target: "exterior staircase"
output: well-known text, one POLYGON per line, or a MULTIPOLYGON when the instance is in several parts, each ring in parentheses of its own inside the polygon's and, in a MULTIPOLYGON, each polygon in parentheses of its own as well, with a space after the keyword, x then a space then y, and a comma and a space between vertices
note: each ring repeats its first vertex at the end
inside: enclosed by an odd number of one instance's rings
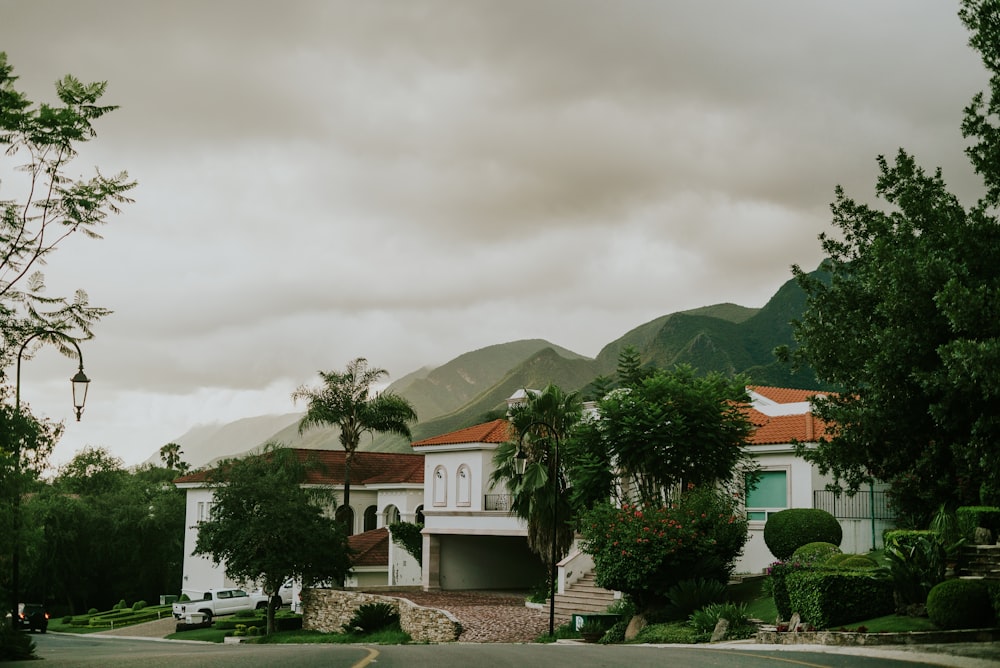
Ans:
POLYGON ((962 548, 962 555, 959 573, 961 577, 971 577, 1000 580, 1000 544, 993 545, 967 545, 962 548))
POLYGON ((587 571, 579 580, 567 586, 564 592, 555 596, 555 613, 557 617, 568 619, 575 613, 603 613, 615 599, 614 592, 596 586, 594 571, 587 571))

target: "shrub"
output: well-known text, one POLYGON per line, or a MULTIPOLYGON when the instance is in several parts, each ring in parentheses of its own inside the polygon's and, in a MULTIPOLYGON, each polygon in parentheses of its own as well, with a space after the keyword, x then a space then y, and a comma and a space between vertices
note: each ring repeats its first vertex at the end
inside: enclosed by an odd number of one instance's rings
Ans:
POLYGON ((927 599, 927 610, 930 621, 942 629, 979 628, 993 626, 994 612, 988 589, 985 583, 980 580, 953 579, 939 583, 929 593, 927 599))
POLYGON ((367 603, 360 606, 355 612, 351 620, 343 626, 346 633, 371 633, 399 624, 399 613, 393 604, 385 602, 378 603, 367 603))
POLYGON ((122 599, 111 608, 114 610, 123 610, 129 607, 126 603, 125 599, 122 599))
POLYGON ((935 532, 928 530, 918 530, 896 529, 883 532, 883 539, 886 549, 893 547, 899 547, 903 549, 909 549, 923 538, 931 538, 935 536, 935 532))
POLYGON ((822 566, 829 568, 839 568, 840 564, 848 559, 857 555, 849 553, 838 553, 830 556, 823 562, 822 566))
POLYGON ((921 532, 918 534, 907 536, 905 541, 894 541, 886 546, 885 553, 888 563, 888 572, 892 579, 897 599, 897 610, 903 610, 907 606, 924 604, 931 589, 945 579, 947 553, 939 537, 931 532, 921 532))
POLYGON ((178 599, 178 602, 184 602, 189 601, 191 600, 187 594, 182 593, 178 599))
POLYGON ((605 633, 599 641, 602 644, 611 644, 623 642, 628 625, 630 621, 631 615, 624 617, 613 624, 605 633))
POLYGON ((804 545, 796 549, 792 555, 792 560, 805 564, 814 565, 825 564, 828 559, 835 555, 842 554, 840 548, 832 543, 824 542, 812 542, 804 545))
POLYGON ((598 586, 624 592, 630 596, 640 611, 645 612, 666 600, 666 592, 681 580, 699 577, 726 581, 735 561, 747 539, 746 517, 739 513, 733 498, 708 487, 684 492, 676 504, 666 507, 644 507, 624 505, 620 508, 601 503, 583 514, 581 521, 585 552, 593 555, 598 586))
POLYGON ((92 615, 96 615, 100 612, 95 608, 90 608, 87 613, 89 615, 94 616, 92 615))
POLYGON ((236 612, 233 616, 234 618, 243 619, 253 619, 259 616, 255 610, 241 610, 236 612))
POLYGON ((894 610, 893 587, 891 581, 865 572, 801 570, 788 574, 786 581, 791 606, 803 619, 818 628, 830 628, 863 619, 891 614, 894 610))
POLYGON ((773 555, 780 560, 789 559, 798 548, 813 542, 825 542, 839 546, 842 539, 842 528, 834 516, 822 509, 790 508, 770 515, 765 525, 763 535, 765 543, 773 555))
POLYGON ((681 581, 667 590, 666 595, 669 604, 664 611, 665 617, 672 620, 688 619, 693 612, 713 603, 718 603, 725 599, 727 591, 726 585, 720 581, 696 578, 681 581))
POLYGON ((35 659, 35 643, 27 634, 12 629, 9 621, 0 618, 0 661, 13 661, 35 659))
POLYGON ((63 617, 62 617, 61 621, 63 624, 70 625, 73 621, 73 616, 71 615, 67 615, 63 617))
POLYGON ((689 624, 697 631, 701 633, 712 633, 720 619, 728 619, 731 629, 748 625, 748 616, 745 605, 728 603, 713 603, 692 613, 689 618, 689 624))
POLYGON ((145 600, 139 600, 132 605, 133 612, 139 611, 148 606, 145 600))
POLYGON ((992 506, 963 506, 956 510, 957 522, 966 540, 972 540, 975 528, 980 527, 988 529, 992 532, 995 541, 1000 537, 1000 508, 992 506))
POLYGON ((787 621, 793 612, 788 592, 786 579, 789 574, 807 568, 806 566, 797 562, 775 562, 768 569, 771 594, 780 617, 787 621))
POLYGON ((873 559, 865 555, 856 554, 850 555, 845 559, 838 561, 837 568, 848 570, 859 570, 874 569, 878 567, 878 563, 873 559))

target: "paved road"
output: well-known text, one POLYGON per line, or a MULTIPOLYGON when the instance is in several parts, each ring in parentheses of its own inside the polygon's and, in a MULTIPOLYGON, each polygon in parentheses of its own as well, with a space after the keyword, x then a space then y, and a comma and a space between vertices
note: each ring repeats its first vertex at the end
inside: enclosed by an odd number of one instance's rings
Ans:
POLYGON ((6 665, 40 668, 107 668, 120 667, 165 668, 251 668, 290 665, 305 668, 446 668, 454 666, 478 666, 522 668, 533 666, 572 666, 578 668, 625 666, 632 668, 661 667, 665 665, 695 668, 764 668, 768 666, 823 668, 898 668, 933 665, 966 668, 995 668, 996 662, 973 658, 854 648, 844 651, 762 649, 754 645, 678 646, 609 646, 559 643, 554 645, 489 643, 461 643, 441 645, 368 646, 323 645, 262 645, 202 643, 48 633, 33 636, 43 662, 14 662, 6 665))

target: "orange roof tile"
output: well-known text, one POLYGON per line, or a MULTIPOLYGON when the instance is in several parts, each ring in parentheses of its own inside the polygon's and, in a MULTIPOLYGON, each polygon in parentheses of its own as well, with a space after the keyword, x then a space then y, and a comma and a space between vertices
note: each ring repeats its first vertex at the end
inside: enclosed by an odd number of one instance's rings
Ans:
POLYGON ((779 444, 786 444, 794 441, 803 442, 814 442, 824 436, 826 423, 811 413, 804 413, 789 415, 768 417, 758 413, 767 421, 759 425, 750 437, 748 442, 752 445, 779 444))
POLYGON ((489 422, 480 424, 419 441, 412 443, 413 447, 462 444, 467 443, 503 443, 513 438, 512 427, 506 419, 497 419, 489 422))
POLYGON ((351 560, 353 566, 388 566, 389 540, 389 531, 385 528, 381 528, 354 535, 348 537, 348 544, 352 551, 351 560))
MULTIPOLYGON (((424 476, 423 455, 408 453, 393 453, 357 451, 353 458, 351 468, 352 485, 383 484, 399 483, 404 484, 422 484, 424 476)), ((307 472, 306 483, 321 485, 342 485, 344 480, 346 452, 342 450, 317 450, 297 448, 293 450, 301 462, 317 464, 307 472)), ((209 471, 200 471, 174 479, 176 483, 207 482, 209 471)))

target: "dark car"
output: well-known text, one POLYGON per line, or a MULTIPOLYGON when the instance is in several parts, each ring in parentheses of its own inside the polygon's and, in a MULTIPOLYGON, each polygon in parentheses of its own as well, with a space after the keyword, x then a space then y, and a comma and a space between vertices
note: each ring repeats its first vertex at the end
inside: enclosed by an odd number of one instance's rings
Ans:
POLYGON ((21 628, 46 633, 49 619, 49 615, 44 606, 39 604, 21 604, 19 607, 19 616, 18 623, 21 628))

